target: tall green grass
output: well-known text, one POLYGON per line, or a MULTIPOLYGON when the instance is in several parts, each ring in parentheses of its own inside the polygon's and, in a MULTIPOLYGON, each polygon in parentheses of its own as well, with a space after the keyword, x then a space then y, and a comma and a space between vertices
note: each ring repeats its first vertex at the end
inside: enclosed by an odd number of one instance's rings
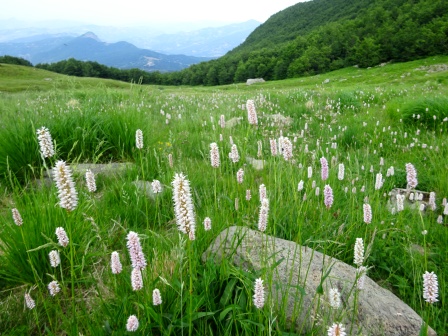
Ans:
MULTIPOLYGON (((286 318, 285 305, 272 303, 271 282, 273 270, 267 267, 260 271, 237 268, 225 259, 220 265, 202 259, 202 254, 222 230, 233 225, 256 229, 260 204, 259 185, 265 184, 270 204, 267 234, 293 241, 353 264, 353 246, 357 237, 372 247, 366 263, 370 268, 368 275, 412 307, 440 334, 447 333, 446 297, 447 217, 443 215, 442 198, 448 197, 446 123, 442 123, 447 89, 445 85, 414 85, 427 77, 422 74, 403 79, 398 74, 416 67, 415 62, 367 70, 348 69, 329 74, 330 84, 322 85, 322 76, 250 87, 236 86, 209 88, 159 88, 142 86, 120 89, 79 87, 66 89, 1 95, 2 125, 0 132, 0 301, 0 332, 4 334, 126 334, 126 321, 130 315, 136 315, 141 323, 137 333, 161 335, 188 334, 211 335, 285 335, 297 333, 286 318), (67 212, 58 206, 57 189, 54 182, 36 183, 57 160, 65 160, 70 165, 78 163, 132 162, 126 170, 112 175, 97 174, 97 193, 88 193, 82 172, 73 176, 80 203, 74 211, 67 212), (396 187, 406 187, 405 165, 412 162, 418 171, 419 190, 436 192, 437 210, 421 212, 411 209, 392 214, 388 208, 389 192, 396 187), (171 183, 175 173, 185 173, 191 184, 197 224, 196 241, 191 241, 178 231, 174 216, 171 183), (131 265, 125 239, 130 230, 139 234, 148 265, 143 274, 144 289, 133 292, 131 284, 131 265), (422 274, 433 270, 439 278, 439 302, 430 305, 422 299, 422 274), (43 126, 50 130, 56 149, 55 157, 42 161, 35 130, 43 126), (282 156, 271 156, 269 141, 282 135, 294 142, 293 161, 285 161, 282 156), (258 311, 253 304, 253 283, 259 276, 264 279, 267 300, 264 308, 258 311), (153 199, 134 182, 143 179, 150 182, 157 178, 163 185, 163 192, 153 199), (243 105, 248 99, 255 99, 259 120, 258 127, 249 125, 243 105), (72 245, 68 250, 58 247, 54 229, 60 226, 67 228, 72 245), (221 166, 215 169, 210 166, 209 144, 216 141, 220 150, 221 166), (117 250, 124 268, 121 274, 111 274, 110 254, 117 250), (221 114, 228 120, 234 117, 244 117, 240 125, 222 129, 218 123, 221 114), (323 203, 323 190, 326 183, 333 188, 334 203, 328 210, 323 203), (61 265, 55 269, 49 266, 48 254, 53 248, 61 252, 61 265), (292 117, 292 124, 274 125, 268 116, 277 113, 292 117), (319 160, 323 156, 330 164, 328 181, 321 181, 319 160), (46 287, 55 278, 61 284, 62 292, 51 298, 46 287), (237 146, 241 159, 235 164, 229 159, 230 137, 237 146), (366 201, 372 206, 372 224, 364 224, 362 207, 366 201), (11 208, 17 208, 25 221, 22 227, 15 226, 11 214, 11 208), (33 311, 24 308, 23 298, 28 291, 37 303, 33 311), (135 149, 135 133, 138 128, 144 133, 144 149, 135 149), (152 292, 156 287, 161 291, 163 304, 152 306, 152 292), (264 160, 264 169, 258 171, 247 162, 248 157, 264 160), (375 176, 381 172, 385 183, 379 190, 375 190, 375 176), (206 216, 212 219, 212 231, 205 231, 201 224, 206 216), (345 179, 338 180, 338 163, 345 165, 345 179), (236 183, 236 171, 244 169, 243 184, 236 183), (262 156, 257 158, 258 140, 263 142, 262 156), (386 177, 386 171, 392 165, 396 174, 386 177), (245 200, 246 190, 251 190, 252 199, 245 200), (297 186, 302 179, 305 187, 299 192, 297 186), (338 86, 334 78, 345 77, 338 86), (308 179, 308 167, 312 167, 313 175, 308 179), (437 110, 436 123, 430 122, 437 110), (391 81, 400 78, 401 86, 391 81), (171 153, 174 166, 167 160, 171 153), (436 222, 441 214, 443 223, 436 222)), ((321 306, 321 323, 315 323, 307 334, 324 335, 333 321, 333 315, 321 306)), ((316 293, 315 297, 327 300, 327 294, 316 293)), ((303 308, 299 299, 295 315, 303 308)))

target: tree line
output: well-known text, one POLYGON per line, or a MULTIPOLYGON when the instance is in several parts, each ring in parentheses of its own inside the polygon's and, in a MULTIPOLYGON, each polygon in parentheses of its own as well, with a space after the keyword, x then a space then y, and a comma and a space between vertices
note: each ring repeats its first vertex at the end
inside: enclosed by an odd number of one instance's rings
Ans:
POLYGON ((37 64, 35 67, 46 70, 72 76, 85 77, 93 77, 118 80, 128 82, 139 82, 143 84, 170 84, 162 80, 163 75, 169 75, 169 73, 163 74, 157 71, 155 72, 148 72, 137 68, 129 69, 119 69, 114 67, 106 66, 94 61, 81 61, 71 58, 70 59, 48 64, 47 63, 41 64, 37 64))
POLYGON ((32 63, 25 59, 8 55, 3 55, 5 56, 0 56, 0 63, 8 64, 12 64, 26 66, 32 67, 33 66, 32 63))

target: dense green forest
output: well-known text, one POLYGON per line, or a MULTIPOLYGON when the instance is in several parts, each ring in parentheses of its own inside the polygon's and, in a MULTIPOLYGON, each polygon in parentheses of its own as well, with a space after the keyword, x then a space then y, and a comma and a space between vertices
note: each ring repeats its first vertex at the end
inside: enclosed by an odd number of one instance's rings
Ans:
POLYGON ((147 84, 186 85, 219 85, 245 81, 249 78, 261 77, 267 80, 276 80, 316 74, 351 66, 368 67, 391 61, 395 62, 406 61, 435 55, 448 54, 448 0, 314 0, 303 3, 299 3, 275 14, 251 34, 245 42, 219 59, 197 64, 178 72, 167 73, 147 72, 137 69, 121 70, 101 65, 95 62, 83 62, 72 59, 51 64, 38 64, 37 67, 69 75, 118 79, 126 81, 138 81, 147 84))

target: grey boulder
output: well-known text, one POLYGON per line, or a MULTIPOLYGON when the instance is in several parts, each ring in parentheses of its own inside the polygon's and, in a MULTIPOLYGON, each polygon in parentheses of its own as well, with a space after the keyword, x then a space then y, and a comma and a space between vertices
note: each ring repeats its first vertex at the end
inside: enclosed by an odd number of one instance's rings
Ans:
MULTIPOLYGON (((396 336, 418 336, 423 322, 418 314, 391 292, 377 284, 365 275, 363 289, 357 289, 358 280, 357 269, 341 261, 304 246, 299 245, 293 242, 273 237, 245 227, 232 226, 222 231, 201 257, 204 261, 211 257, 218 265, 225 259, 237 266, 253 272, 267 271, 262 275, 269 304, 273 305, 274 311, 283 312, 290 327, 300 333, 318 332, 324 335, 331 323, 339 322, 344 324, 347 335, 396 336), (331 288, 337 288, 341 294, 341 307, 337 309, 330 308, 328 294, 331 288)), ((437 334, 428 326, 428 336, 437 334)))

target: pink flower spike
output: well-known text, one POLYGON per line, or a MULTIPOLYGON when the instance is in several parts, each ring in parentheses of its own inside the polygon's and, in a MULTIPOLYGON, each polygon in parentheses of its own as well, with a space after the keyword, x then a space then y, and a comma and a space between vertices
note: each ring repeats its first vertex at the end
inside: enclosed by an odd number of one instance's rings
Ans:
POLYGON ((255 307, 259 309, 263 308, 265 301, 264 293, 263 280, 260 278, 259 278, 255 280, 254 290, 254 294, 253 299, 255 307))
POLYGON ((343 324, 339 323, 334 323, 328 330, 327 336, 346 336, 345 328, 344 328, 343 324))
POLYGON ((216 143, 211 143, 210 146, 210 154, 211 166, 214 168, 218 168, 220 165, 220 160, 219 151, 218 147, 216 143))
POLYGON ((140 242, 140 240, 137 233, 130 231, 128 235, 127 236, 127 246, 132 264, 132 267, 140 270, 145 268, 147 264, 140 242))
POLYGON ((25 299, 25 303, 28 309, 33 309, 36 305, 35 306, 35 301, 34 301, 29 293, 25 293, 24 297, 25 299))
POLYGON ((121 273, 122 269, 122 265, 120 261, 119 255, 117 251, 113 251, 111 255, 111 269, 113 274, 117 274, 121 273))
POLYGON ((211 219, 208 217, 207 216, 204 220, 203 225, 204 223, 204 230, 207 231, 211 230, 211 219))
POLYGON ((248 114, 248 120, 249 124, 253 125, 257 125, 258 123, 257 113, 255 108, 255 104, 253 100, 247 100, 246 105, 247 110, 248 114))
POLYGON ((241 184, 243 183, 244 171, 241 167, 237 172, 236 177, 238 183, 241 184))
POLYGON ((334 198, 333 197, 333 193, 332 189, 329 185, 325 185, 324 190, 324 203, 327 209, 330 209, 333 203, 334 198))
POLYGON ((173 192, 174 210, 176 218, 176 222, 179 230, 184 233, 188 235, 190 240, 195 240, 195 230, 196 226, 195 215, 194 207, 191 194, 190 183, 182 173, 178 174, 176 173, 173 182, 172 180, 173 192))
POLYGON ((55 231, 58 241, 59 245, 60 245, 63 247, 67 247, 69 243, 69 239, 64 229, 65 228, 59 227, 57 228, 56 229, 56 233, 55 231))
POLYGON ((262 232, 264 232, 266 230, 268 221, 269 205, 269 200, 266 198, 264 198, 261 202, 261 204, 259 214, 258 229, 262 232))
POLYGON ((329 176, 328 166, 328 162, 325 157, 323 157, 320 159, 321 167, 321 177, 323 181, 327 180, 329 176))
POLYGON ((70 167, 63 161, 58 161, 53 169, 53 175, 58 189, 59 205, 64 208, 68 211, 73 211, 76 207, 78 203, 78 198, 70 167))
POLYGON ((438 284, 437 275, 433 272, 430 273, 426 271, 423 275, 423 297, 425 301, 431 304, 437 302, 438 292, 438 284))
POLYGON ((372 220, 372 212, 371 207, 370 205, 366 203, 367 204, 363 204, 363 207, 364 221, 366 224, 370 224, 372 220))
POLYGON ((139 326, 139 322, 136 316, 134 315, 130 315, 127 321, 126 327, 127 331, 132 332, 138 331, 137 330, 139 326))
POLYGON ((18 210, 19 209, 14 208, 10 211, 12 211, 12 215, 14 223, 18 226, 22 226, 23 222, 22 218, 18 210))
POLYGON ((417 177, 417 173, 415 168, 411 163, 407 163, 405 167, 406 167, 407 188, 410 189, 414 189, 417 185, 418 184, 417 177))
POLYGON ((131 282, 133 290, 135 291, 139 290, 143 288, 143 280, 141 270, 137 268, 134 268, 131 273, 131 282))
POLYGON ((161 295, 160 290, 156 288, 156 289, 153 290, 153 304, 154 306, 161 305, 162 303, 162 299, 161 295))

